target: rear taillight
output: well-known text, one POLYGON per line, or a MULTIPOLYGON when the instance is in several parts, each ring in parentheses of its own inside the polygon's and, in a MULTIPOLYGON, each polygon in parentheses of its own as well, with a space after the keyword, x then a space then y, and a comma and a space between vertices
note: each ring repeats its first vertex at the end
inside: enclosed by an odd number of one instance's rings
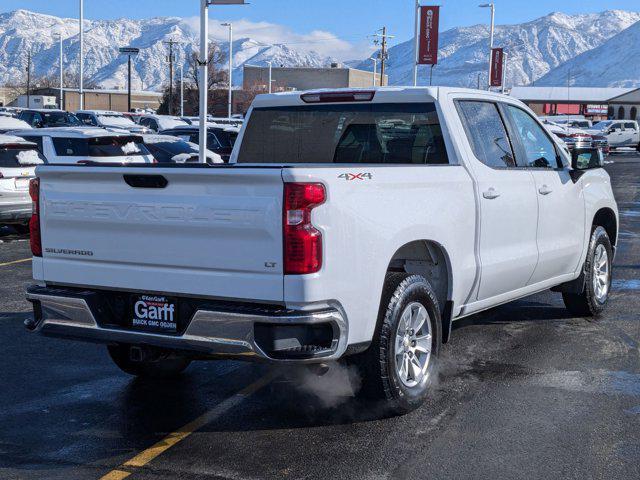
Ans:
POLYGON ((311 210, 326 201, 326 194, 324 186, 318 183, 285 183, 284 190, 283 224, 284 258, 284 274, 308 274, 318 272, 322 265, 322 233, 311 224, 311 210))
POLYGON ((33 256, 42 257, 41 233, 39 214, 40 214, 39 205, 40 182, 39 178, 35 178, 30 181, 29 187, 29 191, 32 201, 32 214, 29 225, 30 229, 30 244, 33 256))

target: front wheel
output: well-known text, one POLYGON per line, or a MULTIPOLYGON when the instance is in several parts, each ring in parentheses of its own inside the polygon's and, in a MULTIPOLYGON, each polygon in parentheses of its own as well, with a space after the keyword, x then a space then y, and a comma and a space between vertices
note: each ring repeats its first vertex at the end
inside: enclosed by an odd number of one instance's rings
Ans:
POLYGON ((111 358, 116 365, 124 372, 130 375, 146 378, 161 379, 174 378, 181 374, 191 363, 191 359, 171 353, 159 350, 136 347, 129 345, 120 344, 108 346, 108 351, 111 358))
POLYGON ((578 294, 570 293, 563 293, 563 298, 565 305, 570 312, 579 316, 597 316, 602 313, 608 300, 611 287, 611 276, 613 252, 610 240, 606 231, 603 227, 599 226, 592 233, 584 268, 585 280, 582 292, 578 294))
POLYGON ((386 278, 375 336, 368 350, 351 359, 358 366, 363 377, 362 393, 372 399, 384 402, 389 413, 397 415, 407 413, 419 407, 429 395, 435 373, 441 341, 441 317, 437 298, 429 282, 422 276, 403 273, 388 273, 386 278))

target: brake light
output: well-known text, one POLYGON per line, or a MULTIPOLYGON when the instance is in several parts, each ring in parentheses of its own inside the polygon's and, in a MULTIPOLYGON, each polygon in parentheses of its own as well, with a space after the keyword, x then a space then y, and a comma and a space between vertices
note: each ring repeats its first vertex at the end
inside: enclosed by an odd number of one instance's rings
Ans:
POLYGON ((39 214, 39 204, 40 182, 39 178, 30 179, 29 189, 29 193, 32 200, 32 215, 29 223, 30 231, 30 244, 33 256, 40 257, 42 256, 41 234, 39 214))
POLYGON ((323 91, 307 93, 301 95, 301 100, 307 103, 327 103, 350 102, 363 102, 372 101, 375 95, 375 90, 364 90, 362 91, 323 91))
POLYGON ((324 186, 319 183, 285 183, 284 190, 283 225, 284 257, 284 274, 310 274, 319 271, 322 265, 322 233, 311 224, 311 210, 326 201, 326 194, 324 186))

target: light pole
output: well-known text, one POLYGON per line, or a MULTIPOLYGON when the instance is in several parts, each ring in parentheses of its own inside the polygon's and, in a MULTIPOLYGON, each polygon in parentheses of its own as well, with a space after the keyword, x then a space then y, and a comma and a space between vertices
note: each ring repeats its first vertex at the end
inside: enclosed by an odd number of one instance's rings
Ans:
POLYGON ((376 86, 377 70, 377 59, 373 57, 372 57, 369 59, 373 61, 373 86, 376 86))
POLYGON ((59 108, 63 110, 63 50, 63 36, 61 31, 55 35, 59 36, 59 108))
POLYGON ((180 113, 181 117, 184 117, 184 83, 183 68, 183 64, 181 64, 180 67, 180 113))
POLYGON ((415 0, 415 19, 414 42, 414 53, 413 86, 417 86, 418 80, 418 73, 419 51, 419 36, 420 24, 419 26, 420 18, 419 14, 420 10, 420 0, 415 0))
POLYGON ((199 113, 200 117, 199 122, 199 159, 200 163, 206 163, 207 139, 207 112, 208 90, 208 19, 209 0, 200 0, 201 4, 200 47, 200 58, 198 61, 200 71, 199 80, 199 113))
POLYGON ((200 57, 197 62, 200 70, 199 81, 199 117, 199 161, 206 164, 207 136, 207 111, 208 89, 208 17, 210 5, 241 5, 245 4, 245 0, 200 0, 200 57))
POLYGON ((131 57, 139 54, 139 49, 132 47, 124 47, 119 49, 119 53, 128 55, 128 112, 131 112, 132 108, 132 102, 131 98, 132 94, 132 76, 131 61, 131 57))
POLYGON ((83 31, 84 11, 84 0, 79 0, 79 9, 80 7, 79 16, 79 40, 80 44, 79 53, 80 58, 79 69, 79 102, 80 110, 84 110, 84 90, 83 86, 84 66, 84 35, 83 31))
POLYGON ((272 92, 272 81, 273 83, 272 76, 272 61, 268 61, 269 68, 268 79, 268 93, 271 94, 272 92))
POLYGON ((232 112, 232 86, 233 54, 233 23, 224 23, 221 25, 229 28, 229 81, 228 104, 228 118, 231 118, 232 112))
POLYGON ((505 52, 503 52, 503 69, 502 88, 502 92, 504 95, 506 88, 506 82, 507 62, 508 54, 505 52))
POLYGON ((491 83, 492 65, 492 52, 494 41, 494 26, 495 10, 495 6, 494 3, 482 4, 478 7, 485 8, 490 8, 491 13, 490 30, 490 34, 489 57, 489 65, 488 86, 488 90, 490 90, 491 83))

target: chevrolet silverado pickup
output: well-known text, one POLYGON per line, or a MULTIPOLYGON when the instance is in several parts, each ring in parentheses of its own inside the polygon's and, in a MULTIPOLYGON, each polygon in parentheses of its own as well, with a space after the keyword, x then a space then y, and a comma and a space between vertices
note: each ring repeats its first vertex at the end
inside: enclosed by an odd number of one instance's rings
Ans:
POLYGON ((448 341, 453 321, 547 289, 560 292, 569 311, 578 316, 596 316, 605 308, 611 287, 611 269, 618 237, 618 210, 599 150, 574 151, 572 157, 521 102, 500 94, 453 88, 397 88, 365 90, 326 90, 257 96, 227 164, 40 165, 31 186, 34 210, 31 222, 34 285, 27 292, 35 313, 26 327, 41 334, 106 344, 115 363, 129 374, 154 377, 177 375, 194 359, 232 358, 287 363, 322 363, 339 360, 358 366, 362 375, 362 393, 384 402, 393 412, 404 413, 419 406, 429 395, 442 345, 448 341))

